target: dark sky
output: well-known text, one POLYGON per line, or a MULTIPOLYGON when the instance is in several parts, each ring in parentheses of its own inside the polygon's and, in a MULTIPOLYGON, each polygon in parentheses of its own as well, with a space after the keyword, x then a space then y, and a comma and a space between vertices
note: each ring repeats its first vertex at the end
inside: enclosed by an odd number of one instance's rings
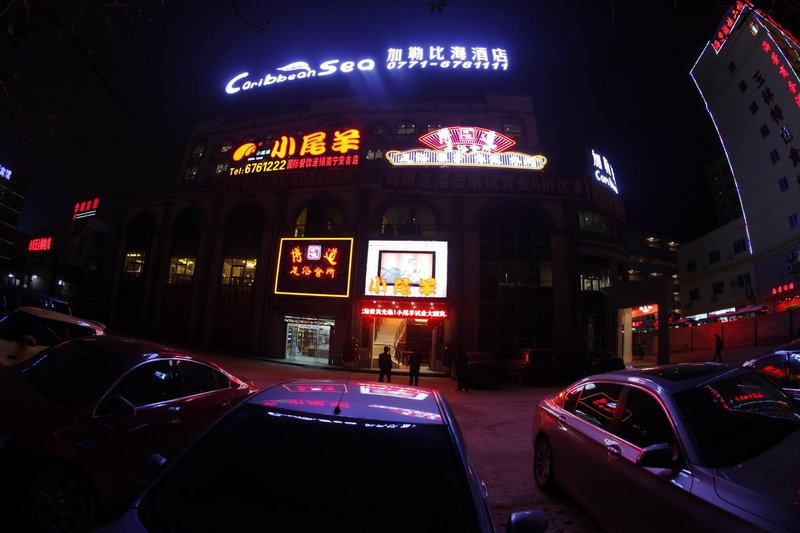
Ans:
POLYGON ((192 124, 235 111, 223 86, 235 73, 273 68, 296 60, 321 61, 334 57, 379 57, 390 46, 468 43, 507 48, 511 65, 507 73, 474 72, 444 77, 411 75, 381 80, 382 84, 350 83, 343 77, 244 95, 235 103, 275 108, 316 96, 343 96, 365 92, 374 97, 499 93, 532 94, 544 153, 552 170, 577 173, 584 172, 586 145, 605 152, 611 160, 630 220, 685 243, 714 227, 714 220, 703 165, 721 154, 719 142, 688 72, 719 21, 728 3, 702 0, 447 1, 442 13, 431 13, 428 0, 307 2, 237 1, 240 18, 229 1, 197 0, 154 3, 132 34, 122 39, 102 36, 89 18, 75 27, 103 82, 68 39, 57 40, 52 26, 41 21, 38 46, 17 67, 35 105, 63 113, 64 123, 55 142, 32 153, 14 128, 0 125, 0 159, 28 168, 34 176, 20 223, 22 231, 50 230, 57 234, 68 227, 74 202, 99 196, 107 211, 122 198, 172 187, 192 124), (262 32, 253 31, 241 18, 265 25, 262 32))

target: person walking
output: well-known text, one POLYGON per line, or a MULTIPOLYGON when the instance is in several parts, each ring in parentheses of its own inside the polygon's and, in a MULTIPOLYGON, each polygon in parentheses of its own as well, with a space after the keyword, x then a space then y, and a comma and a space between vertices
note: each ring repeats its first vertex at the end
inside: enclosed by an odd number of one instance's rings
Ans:
POLYGON ((712 361, 717 361, 722 362, 721 356, 721 352, 723 348, 723 342, 720 336, 716 333, 714 333, 715 339, 715 350, 714 355, 712 361))
POLYGON ((419 376, 420 372, 421 360, 422 356, 420 352, 420 346, 416 344, 414 351, 410 354, 408 359, 409 373, 409 385, 415 386, 419 386, 419 376))
POLYGON ((379 356, 378 362, 379 370, 379 381, 383 382, 385 376, 387 380, 387 383, 391 383, 392 360, 390 353, 390 346, 384 346, 383 352, 379 356))
POLYGON ((468 356, 466 352, 460 349, 456 358, 456 373, 458 385, 456 391, 469 391, 468 385, 469 383, 469 373, 468 356))

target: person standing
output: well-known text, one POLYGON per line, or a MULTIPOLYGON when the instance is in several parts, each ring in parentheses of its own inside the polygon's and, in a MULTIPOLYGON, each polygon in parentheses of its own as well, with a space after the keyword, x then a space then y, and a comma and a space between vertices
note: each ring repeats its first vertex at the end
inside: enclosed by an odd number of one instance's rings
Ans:
POLYGON ((378 362, 379 370, 379 381, 383 382, 385 376, 387 380, 387 383, 391 383, 392 360, 390 353, 390 346, 384 346, 383 352, 379 356, 378 362))
POLYGON ((415 386, 419 386, 419 376, 421 363, 421 359, 420 346, 416 345, 414 351, 410 355, 408 360, 409 372, 409 385, 415 386))
POLYGON ((466 352, 460 349, 456 358, 456 373, 458 385, 456 391, 468 391, 469 377, 469 371, 468 356, 466 352))
POLYGON ((721 352, 723 348, 723 342, 720 336, 716 333, 714 333, 715 339, 715 350, 714 355, 712 361, 717 361, 722 362, 721 356, 721 352))

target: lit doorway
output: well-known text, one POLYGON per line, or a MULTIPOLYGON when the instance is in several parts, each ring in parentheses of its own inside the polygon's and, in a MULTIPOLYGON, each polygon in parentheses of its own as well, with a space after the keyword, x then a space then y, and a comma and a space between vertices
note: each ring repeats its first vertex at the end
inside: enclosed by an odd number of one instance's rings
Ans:
POLYGON ((307 362, 329 364, 331 351, 330 340, 335 322, 331 320, 309 317, 299 317, 285 316, 286 325, 285 350, 284 356, 288 359, 307 362))

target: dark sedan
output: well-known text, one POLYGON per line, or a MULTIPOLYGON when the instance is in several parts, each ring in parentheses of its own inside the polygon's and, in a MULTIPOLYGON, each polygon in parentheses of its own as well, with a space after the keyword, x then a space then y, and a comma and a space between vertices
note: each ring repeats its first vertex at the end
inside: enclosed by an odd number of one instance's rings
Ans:
POLYGON ((71 532, 88 530, 101 514, 124 507, 151 480, 146 472, 146 458, 152 451, 173 458, 195 437, 234 405, 257 390, 252 383, 234 376, 215 364, 167 347, 147 342, 110 336, 97 336, 76 339, 62 343, 17 366, 0 368, 0 486, 5 493, 2 499, 26 530, 71 532))
MULTIPOLYGON (((501 386, 503 375, 503 369, 498 358, 494 353, 488 352, 470 351, 472 352, 465 352, 467 356, 467 387, 471 387, 497 388, 501 386)), ((457 365, 453 365, 452 370, 452 378, 458 378, 457 365)))

